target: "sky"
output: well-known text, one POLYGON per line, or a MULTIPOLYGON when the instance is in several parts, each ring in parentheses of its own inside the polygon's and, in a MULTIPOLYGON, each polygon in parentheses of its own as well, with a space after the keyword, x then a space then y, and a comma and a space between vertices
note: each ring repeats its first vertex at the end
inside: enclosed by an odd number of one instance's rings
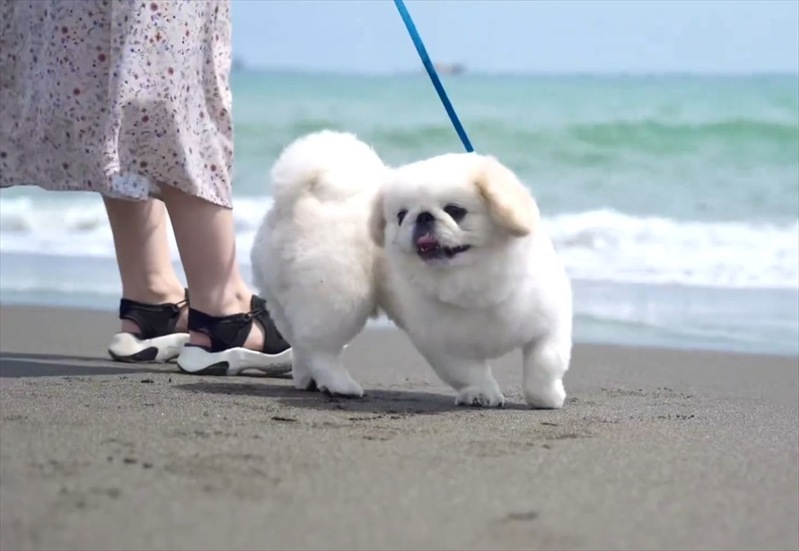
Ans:
MULTIPOLYGON (((406 0, 407 6, 432 58, 437 62, 465 64, 470 71, 509 73, 668 73, 677 72, 728 73, 799 72, 799 0, 406 0)), ((419 59, 392 0, 233 0, 233 32, 234 54, 249 66, 352 73, 384 73, 419 70, 419 59)))

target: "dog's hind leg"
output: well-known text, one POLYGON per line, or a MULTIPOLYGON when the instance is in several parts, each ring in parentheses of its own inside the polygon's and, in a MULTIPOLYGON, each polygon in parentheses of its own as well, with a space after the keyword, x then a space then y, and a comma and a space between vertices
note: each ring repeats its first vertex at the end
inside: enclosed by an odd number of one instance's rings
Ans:
POLYGON ((308 277, 292 283, 292 287, 284 293, 292 300, 282 300, 281 315, 290 327, 292 340, 288 341, 294 346, 293 382, 296 388, 311 390, 315 389, 335 395, 353 397, 361 397, 364 393, 363 389, 351 376, 342 362, 341 354, 347 344, 361 332, 375 307, 370 288, 366 283, 362 284, 348 282, 339 284, 335 281, 329 284, 319 283, 308 277))
POLYGON ((324 339, 312 338, 300 330, 292 343, 293 347, 292 376, 294 387, 301 390, 317 390, 335 395, 357 397, 363 396, 364 392, 362 388, 350 375, 341 361, 341 354, 347 345, 332 338, 324 339))
POLYGON ((562 379, 568 369, 571 355, 571 340, 547 337, 539 341, 526 345, 523 349, 523 389, 526 402, 530 407, 545 409, 557 409, 562 407, 565 401, 566 395, 562 379))
POLYGON ((300 390, 317 390, 310 366, 310 356, 303 347, 294 346, 292 360, 292 378, 294 387, 300 390))
POLYGON ((494 378, 488 361, 458 358, 438 352, 422 351, 422 353, 428 361, 435 372, 443 381, 453 387, 457 391, 456 405, 492 407, 500 407, 505 403, 505 398, 497 382, 494 378))
MULTIPOLYGON (((354 397, 362 397, 364 393, 363 389, 351 376, 341 361, 342 347, 337 350, 331 349, 307 351, 307 363, 311 377, 317 389, 335 396, 354 397)), ((295 387, 299 381, 295 376, 295 387)), ((306 358, 305 350, 301 355, 306 358)))

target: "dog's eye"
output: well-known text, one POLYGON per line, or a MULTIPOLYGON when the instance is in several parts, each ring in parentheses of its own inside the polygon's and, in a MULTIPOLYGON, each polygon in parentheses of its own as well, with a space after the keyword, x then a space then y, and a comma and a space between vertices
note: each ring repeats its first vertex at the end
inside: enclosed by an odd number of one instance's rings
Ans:
POLYGON ((444 207, 444 212, 448 214, 455 222, 458 222, 466 216, 467 210, 457 205, 449 204, 444 207))
POLYGON ((406 209, 402 209, 397 213, 397 217, 398 225, 401 225, 408 211, 406 209))

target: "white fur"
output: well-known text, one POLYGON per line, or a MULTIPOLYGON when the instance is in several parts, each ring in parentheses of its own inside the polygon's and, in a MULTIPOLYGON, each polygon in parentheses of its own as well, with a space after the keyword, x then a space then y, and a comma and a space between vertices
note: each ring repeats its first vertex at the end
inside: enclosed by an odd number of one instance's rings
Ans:
POLYGON ((251 253, 255 282, 266 300, 275 324, 293 348, 293 378, 296 388, 310 388, 312 384, 331 393, 350 396, 363 396, 363 389, 350 376, 340 359, 342 348, 361 331, 367 320, 377 310, 375 263, 377 247, 368 234, 369 216, 373 209, 374 195, 385 178, 387 170, 375 152, 350 134, 323 131, 300 138, 288 146, 274 165, 271 175, 275 202, 256 235, 251 253))
POLYGON ((406 333, 440 378, 455 389, 459 405, 502 406, 505 398, 492 375, 489 360, 521 348, 523 357, 523 388, 526 401, 532 407, 561 408, 566 397, 562 379, 569 366, 572 341, 572 299, 570 282, 549 238, 540 227, 538 209, 532 197, 511 171, 493 158, 474 154, 447 154, 392 170, 385 167, 373 150, 349 134, 324 131, 300 138, 285 150, 272 169, 275 203, 259 231, 252 252, 255 280, 267 300, 277 325, 294 347, 294 384, 307 389, 313 380, 319 388, 339 395, 360 396, 364 393, 339 360, 344 346, 362 330, 369 316, 381 309, 406 333), (451 258, 424 260, 417 254, 413 228, 419 212, 429 213, 435 221, 433 233, 442 246, 471 245, 470 249, 451 258), (443 210, 452 203, 468 210, 458 223, 443 210), (397 212, 407 210, 403 223, 398 224, 397 212))

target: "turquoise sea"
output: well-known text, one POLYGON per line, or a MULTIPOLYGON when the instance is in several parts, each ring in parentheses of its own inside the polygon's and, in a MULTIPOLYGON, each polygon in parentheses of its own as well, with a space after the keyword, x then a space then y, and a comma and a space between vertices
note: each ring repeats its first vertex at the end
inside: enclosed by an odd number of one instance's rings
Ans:
MULTIPOLYGON (((464 74, 442 79, 477 151, 497 155, 523 178, 539 200, 546 224, 574 280, 577 340, 765 352, 799 355, 799 75, 736 77, 698 76, 490 76, 464 74)), ((352 131, 373 145, 389 164, 397 164, 463 148, 425 74, 385 76, 314 75, 243 71, 234 73, 235 168, 234 197, 240 260, 249 275, 249 248, 255 229, 270 201, 267 171, 283 146, 303 133, 326 127, 352 131)), ((30 303, 115 309, 120 289, 110 234, 99 199, 93 195, 45 193, 36 189, 13 189, 0 192, 0 303, 30 303)))

